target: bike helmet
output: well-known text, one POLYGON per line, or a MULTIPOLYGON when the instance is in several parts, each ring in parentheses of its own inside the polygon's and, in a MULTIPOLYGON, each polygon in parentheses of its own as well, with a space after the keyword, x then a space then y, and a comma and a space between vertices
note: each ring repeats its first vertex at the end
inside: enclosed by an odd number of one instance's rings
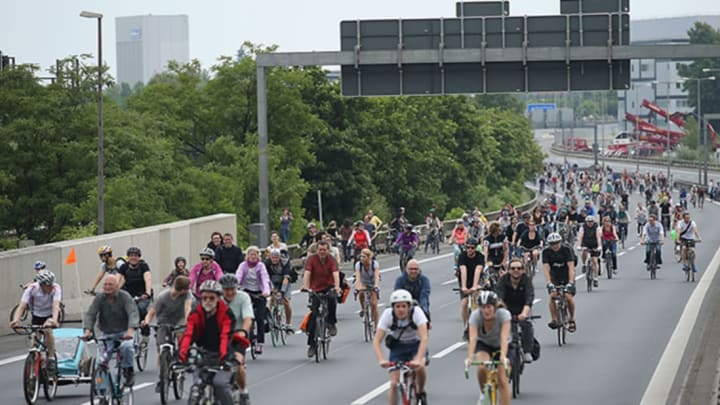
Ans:
POLYGON ((585 219, 586 222, 591 221, 589 222, 594 222, 595 220, 594 216, 590 215, 588 215, 585 219))
POLYGON ((39 260, 34 263, 34 269, 37 270, 42 270, 46 268, 46 264, 44 261, 40 260, 39 260))
POLYGON ((462 219, 457 219, 456 222, 457 225, 462 224, 464 223, 462 219))
POLYGON ((205 247, 199 252, 199 254, 201 257, 206 256, 212 258, 216 257, 215 256, 215 252, 212 249, 205 247))
POLYGON ((108 254, 112 254, 112 249, 111 247, 107 245, 102 245, 104 246, 99 247, 97 251, 97 254, 100 255, 108 254))
POLYGON ((548 236, 547 241, 550 244, 558 243, 562 242, 562 237, 559 233, 555 232, 553 232, 548 236))
POLYGON ((471 246, 475 247, 478 245, 478 241, 477 240, 473 238, 470 238, 465 241, 465 246, 471 246))
POLYGON ((355 222, 354 225, 355 226, 362 226, 363 224, 363 222, 359 220, 355 222))
POLYGON ((409 223, 406 223, 404 226, 405 229, 407 230, 411 230, 413 229, 413 225, 409 223))
POLYGON ((134 254, 138 256, 142 256, 140 248, 139 248, 135 246, 132 246, 128 248, 126 252, 126 255, 129 256, 132 254, 134 254))
POLYGON ((307 229, 309 229, 313 227, 317 227, 316 226, 315 224, 311 222, 312 223, 308 223, 307 225, 307 229))
POLYGON ((42 286, 49 286, 53 285, 55 280, 55 275, 51 272, 46 270, 42 270, 35 278, 36 282, 37 282, 42 286))
POLYGON ((228 288, 237 288, 238 284, 238 281, 236 275, 228 273, 229 274, 224 274, 218 281, 221 286, 223 289, 228 288))
POLYGON ((394 305, 395 303, 406 302, 409 304, 412 304, 413 300, 412 296, 410 292, 404 289, 399 289, 392 292, 390 296, 390 306, 394 305))
POLYGON ((203 282, 201 286, 200 287, 200 292, 212 292, 218 294, 222 293, 221 292, 221 288, 217 281, 212 280, 208 280, 204 282, 203 282))
POLYGON ((478 296, 477 301, 478 305, 495 305, 497 302, 497 296, 495 292, 491 291, 481 291, 479 295, 478 296))

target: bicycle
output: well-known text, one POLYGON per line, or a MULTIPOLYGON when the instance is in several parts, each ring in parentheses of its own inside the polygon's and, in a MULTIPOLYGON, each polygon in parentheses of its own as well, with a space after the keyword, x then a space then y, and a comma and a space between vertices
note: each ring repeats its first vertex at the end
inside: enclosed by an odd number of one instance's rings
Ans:
POLYGON ((476 295, 477 291, 473 290, 472 289, 470 293, 466 294, 462 292, 462 289, 458 288, 453 288, 452 291, 456 292, 463 298, 467 298, 466 317, 466 322, 463 326, 463 340, 467 341, 469 332, 469 320, 471 315, 473 311, 479 307, 476 300, 476 295))
POLYGON ((685 247, 686 252, 685 253, 685 263, 683 269, 686 275, 686 282, 695 282, 695 257, 696 259, 695 250, 695 244, 702 242, 699 240, 682 240, 681 242, 685 247))
MULTIPOLYGON (((65 305, 62 303, 60 303, 60 310, 58 316, 58 324, 61 325, 65 322, 65 305)), ((26 305, 25 311, 21 314, 19 318, 20 322, 26 322, 28 318, 28 314, 31 313, 31 305, 26 305)), ((15 312, 19 309, 19 304, 15 304, 12 308, 9 315, 9 320, 11 323, 14 319, 15 312)), ((24 291, 26 285, 20 284, 20 289, 24 291)))
POLYGON ((438 228, 433 228, 430 232, 427 237, 428 238, 430 239, 430 243, 431 253, 436 255, 439 254, 440 250, 440 232, 438 228))
MULTIPOLYGON (((189 373, 193 374, 199 370, 199 378, 191 387, 188 402, 189 405, 209 405, 219 403, 218 399, 215 399, 213 381, 217 373, 225 371, 230 373, 232 377, 231 381, 233 404, 240 404, 239 391, 234 376, 236 372, 236 365, 229 363, 209 365, 212 361, 204 362, 205 356, 211 353, 192 346, 188 355, 188 364, 184 366, 179 365, 175 367, 179 372, 181 370, 185 373, 189 373)), ((209 359, 213 356, 207 356, 209 359)))
POLYGON ((404 274, 406 270, 407 263, 414 257, 415 246, 413 244, 409 249, 405 250, 401 245, 399 248, 399 255, 400 253, 399 264, 400 272, 404 274))
POLYGON ((592 292, 595 280, 595 275, 597 263, 593 258, 591 253, 596 251, 599 249, 591 249, 584 247, 580 250, 588 252, 585 260, 583 263, 583 271, 586 275, 587 287, 587 291, 588 293, 592 292), (591 263, 588 267, 588 260, 591 263))
POLYGON ((647 269, 650 273, 650 279, 652 280, 656 279, 656 273, 658 265, 657 264, 657 250, 658 242, 648 242, 647 245, 650 251, 648 260, 647 269))
POLYGON ((627 228, 628 224, 626 223, 622 223, 618 225, 619 231, 619 237, 622 247, 623 251, 626 247, 625 243, 627 238, 627 228))
POLYGON ((525 272, 533 281, 536 270, 537 263, 534 264, 532 254, 535 249, 540 249, 540 246, 529 249, 523 248, 525 247, 520 247, 522 254, 522 258, 523 264, 525 268, 525 272))
POLYGON ((408 362, 391 362, 387 370, 392 371, 400 370, 399 380, 396 389, 397 390, 396 403, 400 401, 402 405, 427 405, 427 401, 426 398, 419 398, 418 395, 416 381, 416 375, 413 369, 408 364, 408 362))
MULTIPOLYGON (((514 316, 511 326, 512 341, 509 348, 510 352, 515 354, 510 356, 511 369, 510 376, 510 382, 512 386, 512 394, 513 398, 517 398, 520 394, 520 377, 524 369, 524 354, 525 354, 522 343, 522 335, 520 323, 514 316)), ((535 316, 530 316, 526 319, 528 322, 539 318, 540 320, 541 316, 537 315, 535 316)))
POLYGON ((503 263, 495 264, 491 266, 486 267, 486 271, 483 273, 487 274, 485 277, 486 281, 485 284, 488 289, 494 290, 500 277, 500 273, 502 273, 503 269, 503 263))
POLYGON ((553 298, 556 310, 556 319, 559 324, 557 328, 557 338, 558 344, 561 348, 566 342, 566 337, 569 324, 569 316, 567 299, 565 286, 555 286, 555 297, 553 298))
POLYGON ((284 294, 280 291, 273 291, 273 302, 270 309, 270 316, 268 320, 270 328, 270 333, 273 346, 274 348, 281 344, 286 346, 286 332, 285 309, 283 304, 284 298, 284 294))
MULTIPOLYGON (((482 390, 484 395, 483 405, 496 405, 498 402, 498 391, 499 381, 498 366, 502 364, 502 362, 493 360, 489 361, 475 361, 469 362, 465 360, 465 366, 464 371, 466 380, 470 378, 469 368, 472 366, 484 366, 486 369, 486 382, 482 390)), ((510 374, 510 366, 506 364, 505 371, 507 378, 510 374)))
POLYGON ((135 362, 137 366, 139 371, 145 370, 147 364, 148 350, 148 343, 143 341, 143 337, 141 333, 141 329, 139 327, 135 329, 133 338, 133 342, 135 353, 135 362))
POLYGON ((173 393, 176 400, 181 400, 183 396, 184 382, 185 377, 183 373, 179 373, 173 368, 174 359, 178 350, 176 332, 185 329, 185 325, 178 326, 170 324, 160 324, 153 327, 156 333, 156 341, 158 337, 157 331, 161 329, 165 331, 164 335, 165 339, 159 346, 160 351, 158 355, 159 367, 159 382, 161 402, 163 405, 168 403, 170 384, 173 388, 173 393))
POLYGON ((611 246, 609 245, 613 242, 607 242, 607 246, 604 251, 603 256, 603 260, 605 264, 605 268, 607 275, 607 279, 612 279, 613 273, 612 262, 613 258, 611 246))
MULTIPOLYGON (((248 338, 250 342, 250 355, 253 360, 257 359, 257 355, 256 348, 258 344, 258 333, 266 333, 263 325, 261 330, 255 318, 253 318, 250 329, 248 338)), ((263 296, 261 295, 263 294, 247 292, 250 297, 256 299, 263 296)))
POLYGON ((98 360, 92 373, 93 377, 91 381, 90 396, 90 404, 107 405, 113 404, 128 405, 132 405, 134 401, 133 387, 127 387, 122 384, 122 358, 119 349, 122 339, 118 337, 94 337, 89 340, 105 346, 102 356, 98 360), (115 356, 117 373, 113 383, 113 375, 110 369, 110 365, 113 355, 115 356), (108 351, 108 342, 112 342, 112 348, 108 351))
POLYGON ((328 292, 322 293, 317 293, 312 291, 306 290, 311 298, 314 297, 319 300, 320 305, 318 307, 317 313, 315 317, 315 348, 315 360, 318 364, 321 356, 326 361, 331 339, 327 324, 327 316, 329 312, 327 301, 329 296, 328 292))
POLYGON ((50 375, 47 370, 46 364, 48 357, 48 349, 45 343, 45 337, 44 333, 52 333, 51 328, 35 325, 30 326, 15 326, 14 332, 23 335, 27 335, 31 345, 27 356, 25 360, 23 372, 23 390, 25 399, 27 404, 31 405, 35 403, 39 396, 40 385, 42 384, 45 397, 48 401, 52 401, 56 395, 58 383, 58 374, 50 375))
POLYGON ((363 325, 363 331, 364 341, 367 342, 371 341, 373 339, 375 331, 375 326, 374 321, 372 317, 372 313, 371 294, 378 294, 378 301, 379 299, 379 288, 366 288, 359 290, 355 290, 354 295, 356 301, 359 293, 363 293, 363 305, 364 311, 362 319, 363 325))

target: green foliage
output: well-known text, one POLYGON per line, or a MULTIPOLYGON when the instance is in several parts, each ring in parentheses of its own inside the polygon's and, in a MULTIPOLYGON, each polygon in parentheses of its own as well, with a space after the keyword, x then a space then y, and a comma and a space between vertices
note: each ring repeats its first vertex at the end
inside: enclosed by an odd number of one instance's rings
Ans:
POLYGON ((455 220, 461 218, 462 218, 463 214, 465 214, 465 209, 460 207, 455 207, 448 211, 443 220, 446 221, 455 220))
MULTIPOLYGON (((720 78, 720 72, 708 73, 703 72, 703 69, 715 69, 720 70, 720 58, 706 58, 693 61, 687 65, 681 65, 678 71, 681 76, 689 78, 699 78, 713 76, 720 78)), ((700 82, 701 92, 701 106, 703 114, 720 112, 720 80, 711 81, 705 80, 700 82)), ((708 24, 700 22, 696 22, 688 32, 689 39, 691 44, 720 44, 720 31, 708 24)), ((688 80, 683 85, 684 90, 688 92, 688 104, 697 110, 697 92, 698 84, 696 80, 688 80)))

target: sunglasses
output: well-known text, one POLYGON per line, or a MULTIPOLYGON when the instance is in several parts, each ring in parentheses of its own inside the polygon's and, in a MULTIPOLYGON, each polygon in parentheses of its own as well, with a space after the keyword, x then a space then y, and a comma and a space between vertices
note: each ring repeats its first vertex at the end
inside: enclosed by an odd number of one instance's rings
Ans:
POLYGON ((103 259, 102 258, 109 256, 106 254, 101 254, 100 253, 99 258, 103 259))
POLYGON ((213 296, 204 296, 200 299, 202 299, 202 301, 216 301, 217 299, 217 297, 213 296))
POLYGON ((476 249, 476 246, 466 246, 466 249, 472 249, 472 250, 476 249))
POLYGON ((207 257, 201 257, 201 261, 211 261, 212 259, 213 258, 207 257))
POLYGON ((523 270, 523 267, 521 266, 510 266, 510 270, 523 270))
POLYGON ((419 270, 419 267, 408 267, 407 270, 419 270))

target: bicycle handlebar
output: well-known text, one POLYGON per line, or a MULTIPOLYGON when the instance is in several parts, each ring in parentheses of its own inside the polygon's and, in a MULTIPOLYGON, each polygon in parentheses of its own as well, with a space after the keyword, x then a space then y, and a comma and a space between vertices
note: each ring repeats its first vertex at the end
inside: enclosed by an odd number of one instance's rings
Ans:
POLYGON ((29 335, 37 331, 43 331, 49 329, 54 329, 57 327, 49 327, 38 325, 32 325, 26 326, 22 325, 18 325, 13 328, 13 329, 17 334, 24 335, 29 335))

